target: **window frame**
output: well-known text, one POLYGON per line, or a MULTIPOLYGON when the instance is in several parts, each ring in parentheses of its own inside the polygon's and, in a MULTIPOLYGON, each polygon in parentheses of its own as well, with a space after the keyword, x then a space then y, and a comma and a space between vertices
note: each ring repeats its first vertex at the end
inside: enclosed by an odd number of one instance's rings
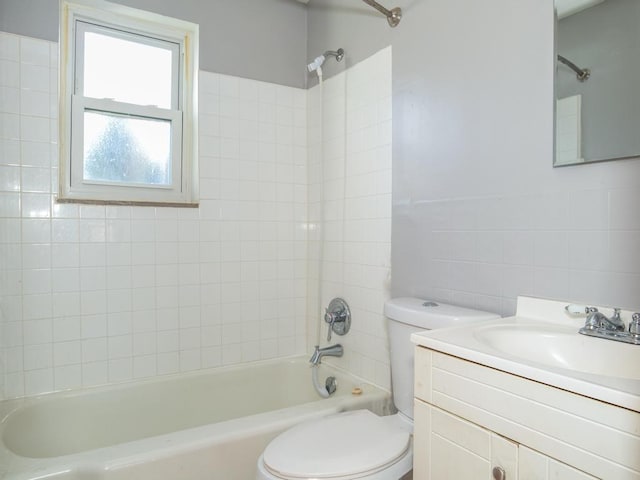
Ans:
POLYGON ((197 76, 198 70, 198 25, 188 22, 100 0, 61 0, 60 6, 59 117, 59 148, 60 158, 58 203, 140 204, 186 206, 197 206, 198 200, 197 76), (84 125, 83 118, 85 110, 104 114, 171 122, 171 173, 170 185, 127 184, 84 180, 84 125), (84 32, 106 33, 114 37, 154 46, 172 47, 172 74, 179 84, 172 86, 171 109, 83 96, 84 32))

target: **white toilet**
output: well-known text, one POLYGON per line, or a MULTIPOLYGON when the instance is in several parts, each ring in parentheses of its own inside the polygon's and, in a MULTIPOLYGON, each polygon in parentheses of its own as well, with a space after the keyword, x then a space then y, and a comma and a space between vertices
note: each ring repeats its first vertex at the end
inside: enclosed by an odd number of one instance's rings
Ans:
POLYGON ((306 480, 315 479, 348 480, 356 479, 379 480, 401 479, 412 470, 413 395, 414 347, 410 340, 411 333, 431 329, 452 326, 465 322, 473 322, 499 318, 494 314, 407 297, 389 300, 385 305, 385 314, 388 319, 393 398, 399 413, 381 418, 367 410, 348 411, 298 425, 283 433, 270 442, 258 461, 257 480, 306 480))

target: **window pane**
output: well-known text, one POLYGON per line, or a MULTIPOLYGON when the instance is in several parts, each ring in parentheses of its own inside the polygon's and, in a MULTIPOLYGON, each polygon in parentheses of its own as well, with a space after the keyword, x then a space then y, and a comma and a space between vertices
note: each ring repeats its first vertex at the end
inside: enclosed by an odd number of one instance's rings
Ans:
POLYGON ((152 105, 168 109, 172 108, 172 50, 92 32, 86 32, 84 46, 84 96, 96 98, 109 98, 117 101, 141 105, 152 105))
POLYGON ((84 111, 84 165, 83 176, 84 180, 116 183, 158 185, 171 185, 171 121, 126 117, 95 111, 84 111))

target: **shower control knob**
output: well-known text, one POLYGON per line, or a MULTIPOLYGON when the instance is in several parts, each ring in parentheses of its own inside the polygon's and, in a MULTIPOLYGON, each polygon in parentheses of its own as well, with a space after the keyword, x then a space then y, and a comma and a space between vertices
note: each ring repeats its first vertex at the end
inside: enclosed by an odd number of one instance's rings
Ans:
POLYGON ((328 343, 331 339, 332 332, 334 323, 336 322, 338 315, 338 314, 334 312, 330 312, 328 308, 326 308, 324 318, 325 322, 329 324, 328 332, 327 337, 327 341, 328 343))
POLYGON ((351 322, 351 315, 349 307, 345 300, 338 298, 334 298, 326 309, 324 317, 325 322, 329 324, 329 328, 328 332, 327 341, 330 341, 332 332, 340 335, 344 335, 349 331, 351 322))

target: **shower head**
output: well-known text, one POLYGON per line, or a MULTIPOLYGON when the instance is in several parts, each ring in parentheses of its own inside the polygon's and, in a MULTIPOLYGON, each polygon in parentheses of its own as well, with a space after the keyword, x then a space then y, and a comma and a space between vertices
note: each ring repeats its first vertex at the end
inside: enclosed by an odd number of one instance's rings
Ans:
POLYGON ((312 62, 307 65, 308 71, 311 72, 315 71, 323 65, 326 59, 327 58, 323 55, 319 55, 321 56, 316 57, 312 62))
POLYGON ((336 61, 340 62, 344 57, 344 51, 341 47, 336 51, 326 51, 324 54, 317 57, 310 63, 307 66, 309 72, 316 71, 321 68, 325 61, 328 56, 332 56, 336 58, 336 61))

